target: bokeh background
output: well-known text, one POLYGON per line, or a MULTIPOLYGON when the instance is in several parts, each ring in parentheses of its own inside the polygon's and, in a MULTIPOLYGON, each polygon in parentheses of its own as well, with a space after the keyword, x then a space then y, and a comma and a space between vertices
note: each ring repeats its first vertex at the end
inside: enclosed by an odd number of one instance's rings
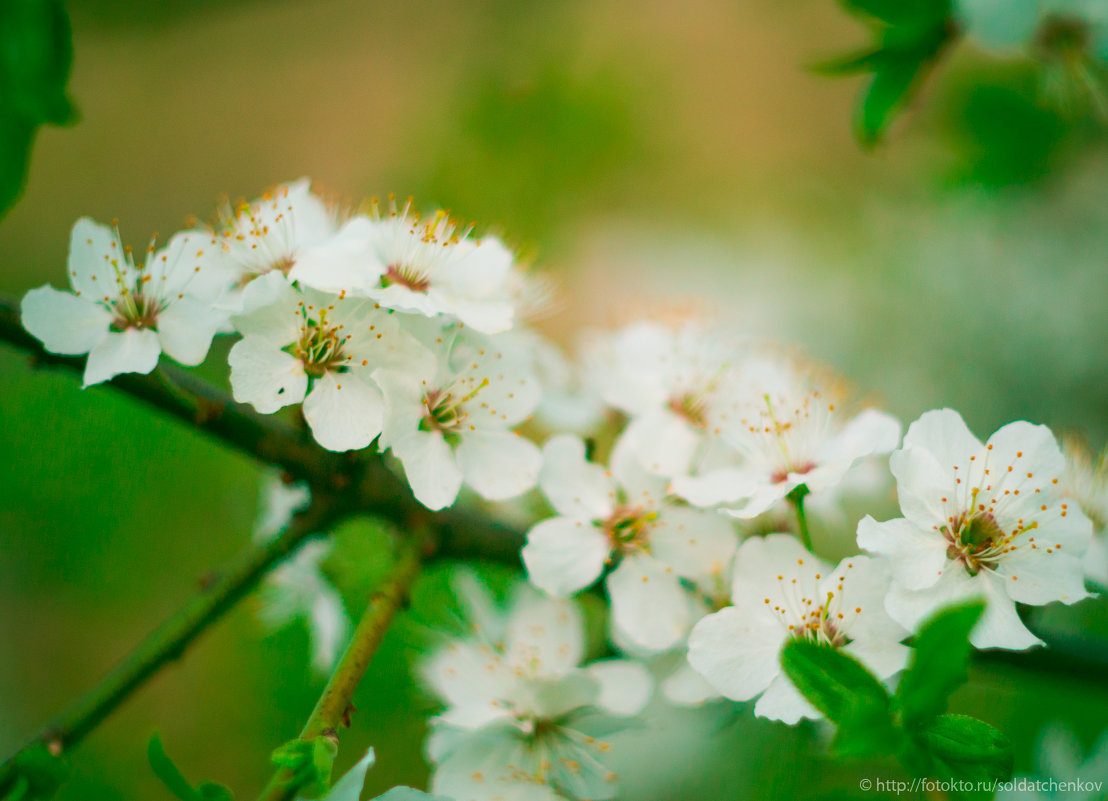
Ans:
MULTIPOLYGON (((140 246, 151 232, 172 233, 189 214, 210 218, 220 197, 251 197, 273 183, 308 175, 339 199, 407 193, 499 230, 557 280, 561 304, 543 327, 568 343, 580 328, 691 309, 762 337, 800 345, 907 421, 929 407, 953 405, 981 435, 1020 417, 1083 436, 1098 450, 1108 435, 1108 147, 1103 124, 1083 111, 1062 114, 1044 103, 1033 67, 959 46, 882 148, 865 154, 851 138, 850 119, 859 81, 822 78, 807 67, 866 40, 866 31, 829 0, 597 0, 380 3, 361 0, 236 0, 167 4, 149 0, 69 0, 76 47, 71 89, 82 116, 76 128, 43 130, 35 147, 26 196, 0 226, 0 291, 17 294, 47 281, 62 285, 69 228, 77 217, 120 218, 125 239, 140 246)), ((31 371, 22 355, 0 346, 0 754, 13 750, 191 594, 199 578, 249 543, 260 468, 102 388, 82 391, 71 376, 31 371)), ((307 634, 299 624, 271 633, 258 622, 254 599, 240 606, 89 738, 74 755, 75 776, 59 797, 81 801, 168 797, 145 764, 145 743, 155 729, 189 777, 219 780, 249 798, 268 777, 268 752, 297 732, 324 680, 310 670, 307 634)), ((885 767, 833 768, 809 734, 717 706, 676 715, 629 736, 620 758, 626 799, 823 797, 885 767)), ((420 744, 432 704, 411 679, 410 661, 449 614, 446 565, 418 585, 414 611, 390 636, 357 696, 358 714, 339 763, 342 768, 371 743, 379 754, 367 790, 426 779, 420 744)), ((1007 731, 1017 745, 1017 769, 1029 771, 1040 727, 1062 719, 1087 747, 1108 721, 1108 688, 999 669, 976 672, 957 704, 1007 731)), ((1050 625, 1108 634, 1105 603, 1047 612, 1050 625)), ((340 534, 371 554, 381 534, 362 524, 340 534)), ((354 610, 373 578, 362 576, 342 588, 354 610)), ((848 534, 827 521, 816 535, 841 546, 848 534)), ((498 587, 511 577, 492 569, 498 587)))

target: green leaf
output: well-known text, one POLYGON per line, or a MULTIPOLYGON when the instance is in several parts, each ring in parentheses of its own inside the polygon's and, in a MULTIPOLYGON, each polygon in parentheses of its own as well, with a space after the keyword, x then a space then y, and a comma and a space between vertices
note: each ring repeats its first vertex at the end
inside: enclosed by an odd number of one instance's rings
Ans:
POLYGON ((880 681, 858 661, 836 649, 804 640, 792 640, 782 650, 781 661, 785 673, 805 698, 839 727, 834 749, 843 756, 887 753, 896 748, 899 738, 892 725, 889 695, 880 681))
POLYGON ((29 154, 35 130, 42 124, 67 125, 75 121, 76 113, 66 90, 72 58, 71 32, 68 19, 61 0, 4 0, 0 5, 0 166, 0 216, 6 212, 21 192, 26 179, 29 154))
POLYGON ((58 789, 69 777, 71 769, 68 763, 63 757, 53 754, 45 744, 39 743, 18 753, 15 758, 15 771, 17 778, 13 787, 4 798, 21 801, 43 801, 54 797, 58 789))
POLYGON ((338 748, 334 740, 326 736, 320 736, 309 740, 295 739, 285 743, 274 751, 272 757, 273 763, 292 772, 293 776, 287 785, 294 787, 306 797, 315 797, 327 792, 330 787, 333 764, 338 748))
POLYGON ((168 756, 165 751, 159 734, 155 733, 150 739, 147 750, 148 760, 154 773, 174 796, 182 801, 233 801, 233 795, 227 787, 206 781, 194 788, 168 756))
POLYGON ((843 5, 850 11, 864 15, 892 26, 921 26, 932 25, 946 17, 950 12, 950 0, 843 0, 843 5))
POLYGON ((879 142, 895 117, 910 97, 917 77, 922 67, 922 62, 910 60, 887 60, 874 74, 872 81, 862 97, 856 115, 855 132, 863 147, 872 148, 879 142))
MULTIPOLYGON (((991 780, 1006 780, 1012 775, 1013 761, 1011 743, 1003 733, 983 721, 965 715, 947 714, 936 717, 916 740, 932 759, 931 776, 943 779, 961 779, 971 782, 987 782, 991 780)), ((965 792, 960 797, 989 797, 987 792, 977 793, 965 792)))
POLYGON ((915 640, 913 657, 898 686, 895 702, 907 730, 925 725, 945 711, 949 696, 968 679, 968 661, 971 648, 968 637, 984 612, 984 604, 979 601, 946 608, 925 622, 915 640))

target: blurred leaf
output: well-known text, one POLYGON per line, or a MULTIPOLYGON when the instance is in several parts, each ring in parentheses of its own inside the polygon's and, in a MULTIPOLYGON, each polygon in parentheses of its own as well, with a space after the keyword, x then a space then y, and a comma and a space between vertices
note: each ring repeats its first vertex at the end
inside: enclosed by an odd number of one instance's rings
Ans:
POLYGON ((26 179, 29 156, 35 130, 41 124, 68 125, 75 121, 76 113, 66 91, 72 57, 71 30, 61 0, 4 0, 0 5, 0 166, 0 215, 6 213, 21 192, 26 179))
MULTIPOLYGON (((947 714, 938 717, 926 728, 918 739, 930 755, 934 763, 930 773, 935 778, 963 779, 972 782, 987 782, 991 780, 1006 780, 1012 775, 1013 761, 1011 743, 1003 733, 983 721, 965 715, 947 714)), ((991 796, 990 791, 954 793, 955 797, 978 798, 991 796)))
POLYGON ((926 724, 946 710, 948 697, 968 679, 968 661, 971 648, 968 637, 984 612, 983 602, 973 602, 949 607, 939 612, 923 624, 915 640, 913 657, 898 686, 895 701, 907 729, 926 724))
POLYGON ((907 105, 924 74, 933 64, 955 33, 950 0, 843 0, 847 9, 877 21, 875 44, 871 48, 817 65, 816 70, 826 75, 847 75, 870 71, 874 76, 861 96, 855 116, 855 136, 864 147, 871 148, 880 140, 897 114, 907 105))
POLYGON ((791 640, 782 651, 781 662, 785 673, 805 698, 839 727, 835 745, 836 751, 845 756, 888 752, 895 746, 896 740, 891 720, 889 696, 882 683, 858 661, 836 649, 804 640, 791 640))
POLYGON ((174 796, 183 801, 233 801, 233 795, 228 788, 214 783, 204 782, 194 788, 167 755, 159 734, 155 733, 150 739, 147 750, 148 760, 154 773, 174 796))
POLYGON ((319 736, 310 740, 296 739, 287 742, 274 751, 272 757, 273 764, 292 772, 293 776, 287 785, 294 787, 306 797, 311 798, 326 793, 331 783, 331 773, 338 748, 337 744, 331 737, 319 736))
POLYGON ((39 743, 18 753, 15 758, 15 772, 17 777, 14 784, 3 797, 4 801, 44 801, 55 796, 59 788, 69 777, 71 769, 67 761, 60 756, 52 754, 45 744, 39 743))

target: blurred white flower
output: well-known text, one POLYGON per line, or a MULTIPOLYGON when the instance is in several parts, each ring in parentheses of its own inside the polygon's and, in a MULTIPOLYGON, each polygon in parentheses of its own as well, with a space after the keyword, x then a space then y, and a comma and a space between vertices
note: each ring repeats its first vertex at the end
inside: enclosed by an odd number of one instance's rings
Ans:
MULTIPOLYGON (((220 221, 213 233, 219 243, 218 254, 231 276, 229 284, 242 288, 255 278, 274 271, 287 276, 299 261, 305 249, 333 236, 337 228, 337 214, 328 208, 322 199, 310 191, 310 179, 302 179, 277 186, 256 200, 235 207, 227 206, 222 212, 220 221)), ((226 300, 232 310, 237 310, 241 294, 236 290, 226 300)))
POLYGON ((633 644, 662 651, 678 643, 690 626, 690 605, 681 579, 709 583, 723 571, 737 548, 737 537, 730 523, 721 515, 678 505, 666 492, 666 479, 641 469, 625 433, 613 451, 610 471, 586 460, 584 442, 571 435, 558 435, 545 444, 539 484, 559 516, 540 522, 531 529, 522 555, 532 583, 554 595, 569 595, 594 583, 618 556, 619 564, 606 580, 614 623, 633 644))
POLYGON ((1075 441, 1063 440, 1063 449, 1066 459, 1066 466, 1060 486, 1062 495, 1075 501, 1093 524, 1093 536, 1084 558, 1085 577, 1103 588, 1108 588, 1108 464, 1107 453, 1103 453, 1094 461, 1086 449, 1075 441))
MULTIPOLYGON (((328 538, 306 543, 292 556, 269 573, 260 595, 259 617, 271 628, 280 628, 297 619, 303 620, 308 629, 312 646, 312 665, 319 673, 330 671, 350 634, 351 622, 345 611, 340 595, 322 573, 320 566, 332 549, 332 541, 328 538)), ((264 476, 260 493, 258 514, 254 531, 254 539, 261 542, 273 539, 288 525, 294 514, 307 507, 311 498, 307 485, 302 483, 287 484, 275 473, 264 476)))
POLYGON ((431 783, 433 792, 446 794, 460 801, 493 801, 497 799, 605 799, 614 797, 616 776, 602 762, 611 745, 597 738, 621 728, 649 702, 652 681, 643 666, 622 660, 610 660, 579 668, 584 648, 583 620, 573 602, 544 597, 526 586, 518 586, 506 616, 497 609, 471 578, 461 589, 470 596, 469 607, 477 609, 470 637, 452 640, 430 656, 422 671, 430 687, 448 706, 434 722, 426 750, 435 767, 431 783))
POLYGON ((1034 776, 1021 775, 1004 784, 995 797, 996 801, 1052 801, 1059 798, 1068 801, 1103 801, 1105 788, 1108 783, 1108 730, 1104 731, 1086 755, 1080 741, 1073 732, 1056 722, 1044 728, 1039 737, 1036 750, 1036 772, 1034 776))
POLYGON ((476 240, 469 237, 473 227, 462 228, 442 210, 425 221, 411 211, 411 199, 399 212, 394 205, 383 216, 375 203, 372 217, 360 214, 347 221, 334 238, 306 251, 290 273, 292 279, 324 291, 335 292, 345 291, 375 299, 384 307, 434 317, 444 314, 488 335, 506 331, 513 326, 515 284, 509 281, 515 256, 494 236, 476 240))
POLYGON ((194 232, 178 233, 165 248, 156 251, 154 242, 148 247, 146 263, 135 264, 130 248, 122 245, 118 230, 81 217, 72 228, 67 268, 72 292, 61 291, 45 285, 27 292, 21 307, 23 326, 51 352, 70 355, 88 354, 84 376, 84 386, 106 381, 121 373, 150 373, 163 352, 184 365, 197 365, 205 359, 213 337, 226 320, 226 314, 212 308, 212 302, 222 287, 215 268, 203 256, 212 247, 211 236, 194 232))
POLYGON ((385 404, 372 376, 374 370, 384 367, 412 369, 431 363, 430 353, 414 338, 402 331, 397 316, 376 308, 372 301, 293 288, 277 270, 251 282, 243 291, 242 312, 233 317, 234 327, 245 336, 229 352, 232 390, 236 401, 250 403, 260 412, 270 414, 285 406, 303 402, 303 413, 317 442, 327 449, 341 451, 364 448, 381 432, 385 404))
POLYGON ((435 361, 376 371, 373 375, 385 395, 386 413, 381 443, 399 457, 416 499, 434 511, 452 505, 463 482, 487 500, 508 500, 534 487, 542 459, 538 447, 511 429, 528 419, 540 400, 540 387, 534 376, 528 349, 508 336, 490 337, 434 326, 426 340, 435 353, 435 361))
POLYGON ((774 534, 745 541, 736 556, 731 605, 699 621, 690 635, 688 661, 720 694, 737 701, 746 701, 758 696, 754 714, 792 724, 803 718, 821 717, 781 671, 779 653, 790 638, 803 638, 842 650, 861 661, 880 678, 889 678, 904 667, 909 651, 900 642, 907 632, 887 615, 883 604, 889 581, 887 568, 881 561, 862 556, 847 557, 834 567, 811 555, 791 535, 774 534))
POLYGON ((1071 604, 1088 596, 1083 583, 1083 560, 1093 527, 1076 503, 1063 498, 1059 484, 1066 462, 1049 428, 1020 421, 1003 426, 983 445, 969 430, 957 412, 947 409, 928 412, 910 426, 902 447, 890 457, 903 517, 879 524, 868 516, 858 526, 858 544, 865 550, 889 557, 894 579, 886 604, 891 616, 911 630, 941 606, 974 596, 987 600, 986 612, 970 637, 974 646, 1022 649, 1041 643, 1018 618, 1015 602, 1040 605, 1056 601, 1071 604))
POLYGON ((815 495, 838 488, 847 472, 862 458, 891 451, 899 442, 900 422, 885 413, 870 408, 847 420, 841 408, 814 371, 782 359, 755 357, 742 363, 736 395, 719 430, 722 438, 742 457, 736 466, 702 471, 700 475, 675 477, 672 489, 697 506, 724 504, 727 512, 741 518, 757 517, 802 486, 815 495))

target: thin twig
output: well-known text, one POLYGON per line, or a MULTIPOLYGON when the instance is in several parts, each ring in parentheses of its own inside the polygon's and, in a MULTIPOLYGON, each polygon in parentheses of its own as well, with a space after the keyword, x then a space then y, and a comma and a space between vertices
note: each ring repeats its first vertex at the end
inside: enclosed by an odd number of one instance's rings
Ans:
MULTIPOLYGON (((410 542, 404 542, 394 572, 370 600, 353 634, 349 644, 328 681, 313 711, 301 731, 300 739, 309 741, 321 736, 330 737, 337 741, 339 728, 348 726, 353 696, 394 617, 407 601, 410 589, 420 570, 419 550, 410 542)), ((281 801, 293 797, 299 788, 295 783, 295 773, 287 768, 282 768, 276 773, 260 796, 260 801, 281 801)))

